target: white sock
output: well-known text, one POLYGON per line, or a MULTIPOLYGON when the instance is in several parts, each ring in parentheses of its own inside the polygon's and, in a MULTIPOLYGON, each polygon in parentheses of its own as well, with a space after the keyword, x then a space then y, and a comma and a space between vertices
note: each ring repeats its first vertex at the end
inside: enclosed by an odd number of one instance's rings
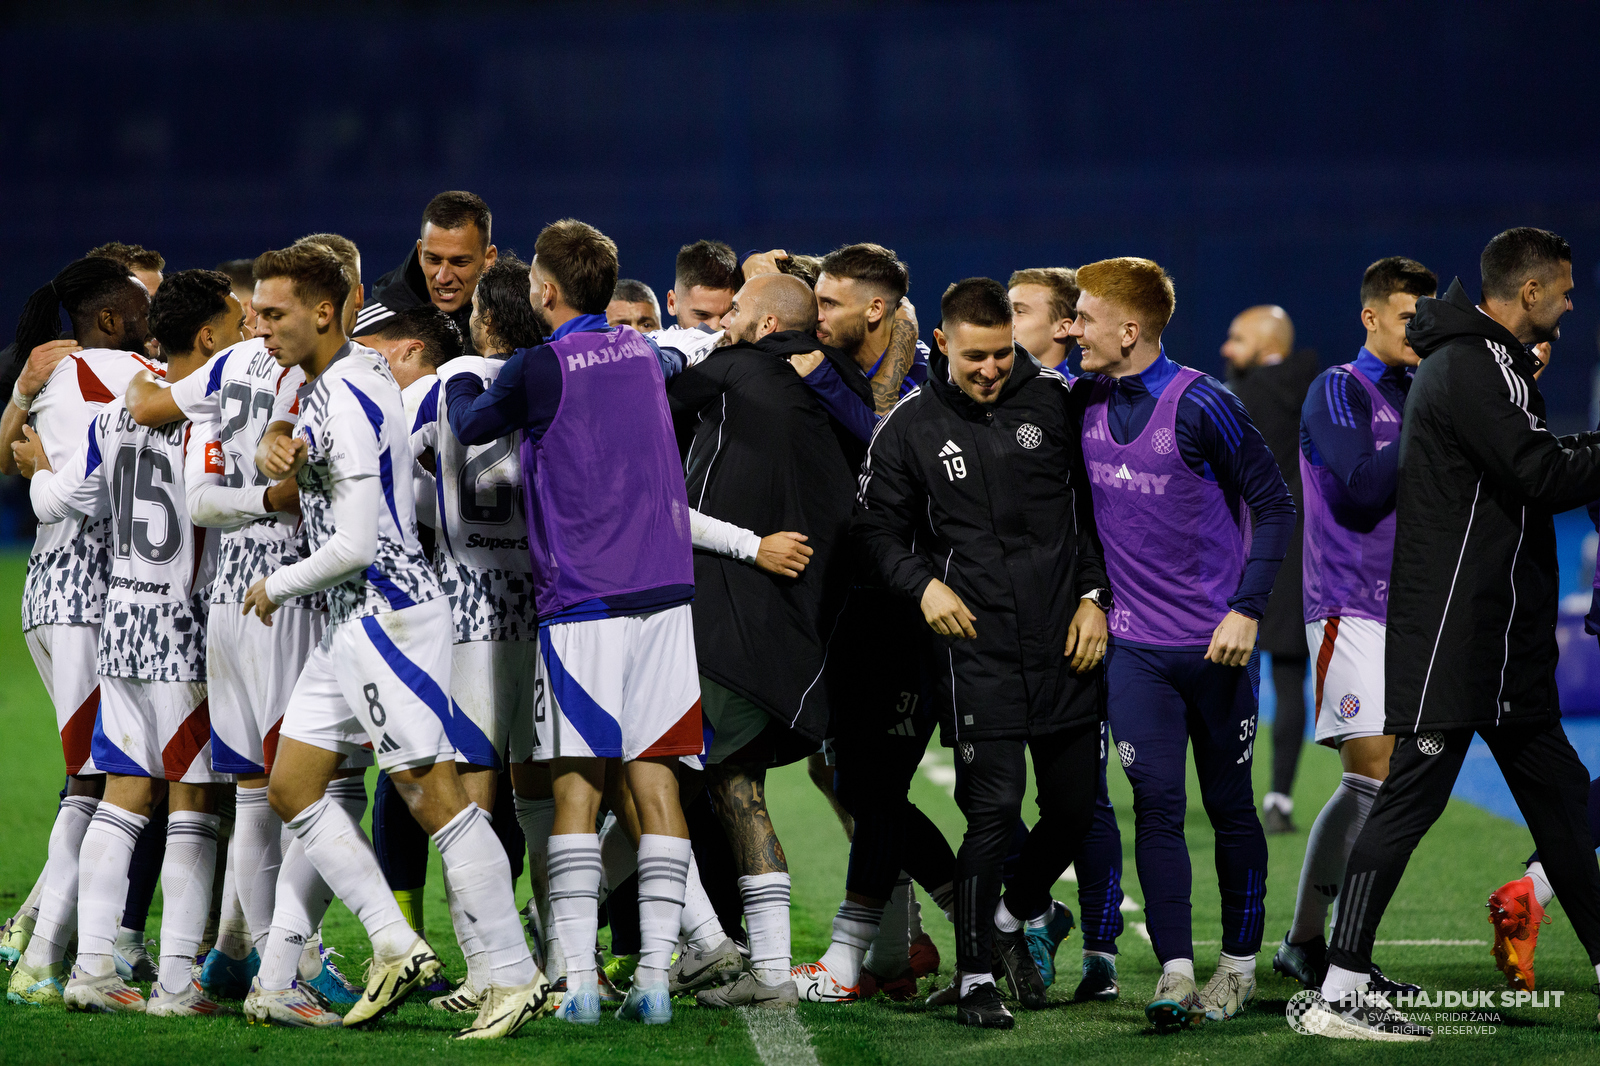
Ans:
POLYGON ((1194 973, 1193 960, 1188 958, 1173 958, 1163 964, 1163 976, 1169 973, 1178 973, 1192 981, 1194 980, 1194 973))
POLYGON ((642 834, 637 853, 641 942, 641 957, 634 980, 647 988, 664 984, 680 927, 692 852, 689 839, 656 834, 642 834))
POLYGON ((599 886, 603 871, 598 834, 567 834, 548 836, 550 900, 555 927, 564 947, 569 992, 581 986, 595 983, 594 949, 598 920, 597 910, 599 886))
POLYGON ((76 926, 79 879, 79 857, 84 838, 101 800, 87 796, 68 796, 62 801, 50 834, 47 861, 35 888, 38 893, 36 924, 24 957, 30 968, 39 969, 62 961, 67 940, 76 926))
POLYGON ((1027 928, 1034 929, 1041 929, 1047 926, 1055 909, 1055 905, 1053 901, 1040 914, 1028 919, 1025 924, 1027 928))
POLYGON ((1285 794, 1277 792, 1268 792, 1263 799, 1263 808, 1274 808, 1285 814, 1291 814, 1294 806, 1292 798, 1285 794))
POLYGON ((477 935, 476 926, 463 911, 450 879, 446 877, 446 900, 453 928, 467 968, 466 982, 474 989, 482 991, 488 987, 488 965, 481 939, 477 935))
POLYGON ((349 814, 325 794, 286 824, 303 846, 305 853, 332 891, 361 921, 368 934, 375 958, 384 959, 404 953, 416 939, 382 874, 371 845, 349 814))
POLYGON ((219 916, 218 933, 213 947, 235 961, 247 958, 253 946, 254 941, 238 895, 237 858, 236 841, 230 839, 225 860, 225 874, 222 891, 223 895, 219 916))
POLYGON ((1289 933, 1289 942, 1299 944, 1323 935, 1328 911, 1341 887, 1349 855, 1373 805, 1381 781, 1346 771, 1339 786, 1318 815, 1310 830, 1296 898, 1294 916, 1289 933))
POLYGON ((1553 899, 1555 894, 1553 887, 1548 880, 1542 862, 1535 861, 1527 867, 1526 875, 1532 880, 1537 901, 1543 907, 1547 907, 1553 899))
POLYGON ((333 898, 333 893, 305 852, 304 846, 299 839, 293 839, 283 856, 279 877, 274 889, 275 903, 269 935, 260 947, 261 963, 258 974, 266 990, 287 990, 296 975, 299 961, 333 898))
MULTIPOLYGON (((16 913, 20 915, 33 917, 37 920, 40 899, 43 893, 49 866, 48 856, 47 861, 36 880, 28 895, 16 913)), ((72 798, 92 798, 90 797, 68 797, 72 798)), ((58 807, 58 818, 60 812, 58 807)))
POLYGON ((964 997, 975 988, 984 984, 995 984, 993 973, 984 973, 972 974, 960 973, 960 996, 964 997))
POLYGON ((863 963, 865 967, 881 977, 892 978, 908 972, 910 965, 909 903, 914 892, 910 878, 902 873, 882 913, 878 931, 870 946, 863 963))
POLYGON ((544 934, 545 959, 542 964, 547 976, 552 982, 565 973, 565 964, 554 922, 549 896, 548 845, 554 818, 555 799, 528 799, 514 795, 515 814, 526 840, 529 860, 529 873, 533 899, 544 934))
POLYGON ((1355 991, 1357 987, 1368 982, 1371 974, 1347 970, 1335 965, 1330 964, 1321 989, 1322 996, 1328 1003, 1336 1003, 1346 995, 1355 991))
POLYGON ((769 873, 739 877, 738 884, 745 912, 751 955, 751 967, 758 982, 770 987, 788 980, 791 963, 790 938, 790 899, 791 881, 789 873, 769 873))
POLYGON ((259 949, 271 928, 276 882, 282 865, 281 822, 269 804, 267 788, 241 788, 237 788, 237 802, 234 834, 230 844, 230 861, 233 866, 234 881, 252 940, 259 949))
POLYGON ((533 981, 538 972, 530 954, 517 914, 508 858, 488 819, 474 802, 460 812, 431 838, 439 851, 447 883, 455 896, 460 914, 472 928, 474 944, 484 954, 485 978, 489 986, 518 987, 533 981))
POLYGON ((689 867, 686 879, 684 903, 680 919, 680 929, 686 943, 700 951, 707 951, 722 941, 725 937, 720 921, 704 889, 692 850, 689 857, 689 867))
POLYGON ((193 980, 192 968, 210 909, 220 816, 193 811, 173 811, 169 814, 161 876, 163 911, 160 938, 160 984, 165 993, 180 994, 193 980))
POLYGON ((638 870, 638 852, 620 820, 612 814, 599 835, 604 878, 600 902, 638 870))
POLYGON ((841 985, 847 987, 859 985, 861 968, 867 952, 879 934, 884 908, 874 908, 847 900, 841 903, 832 925, 832 941, 820 961, 841 985))
POLYGON ((1253 955, 1245 957, 1233 956, 1226 953, 1221 953, 1216 972, 1234 972, 1253 978, 1256 970, 1256 957, 1253 955))
POLYGON ((149 818, 101 801, 85 832, 80 854, 78 896, 78 922, 79 946, 76 967, 88 976, 105 976, 113 971, 113 950, 129 887, 128 869, 137 837, 148 823, 149 818))
POLYGON ((364 777, 360 776, 342 778, 335 778, 328 783, 325 794, 348 814, 352 822, 359 826, 366 812, 368 800, 364 777))
POLYGON ((994 924, 998 931, 1010 933, 1023 929, 1024 920, 1013 915, 1006 906, 1004 899, 997 902, 994 914, 994 924))

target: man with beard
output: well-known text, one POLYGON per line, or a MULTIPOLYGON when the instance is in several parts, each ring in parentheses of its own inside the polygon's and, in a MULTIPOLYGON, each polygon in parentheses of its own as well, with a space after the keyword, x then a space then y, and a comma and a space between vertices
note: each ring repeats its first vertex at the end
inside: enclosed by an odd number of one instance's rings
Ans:
POLYGON ((680 422, 699 417, 687 461, 688 495, 700 513, 745 528, 787 530, 799 564, 765 571, 713 553, 697 550, 695 614, 703 709, 713 737, 707 759, 711 798, 737 855, 740 890, 750 934, 751 968, 729 985, 701 992, 700 1003, 714 1007, 793 1005, 798 997, 789 973, 789 875, 784 854, 768 816, 764 793, 766 771, 812 753, 825 735, 829 718, 825 689, 817 684, 826 655, 826 638, 845 591, 842 559, 835 552, 849 522, 854 478, 834 425, 816 398, 786 363, 789 355, 816 350, 814 302, 810 290, 797 279, 776 273, 755 278, 738 292, 724 321, 726 345, 675 379, 668 392, 680 422))

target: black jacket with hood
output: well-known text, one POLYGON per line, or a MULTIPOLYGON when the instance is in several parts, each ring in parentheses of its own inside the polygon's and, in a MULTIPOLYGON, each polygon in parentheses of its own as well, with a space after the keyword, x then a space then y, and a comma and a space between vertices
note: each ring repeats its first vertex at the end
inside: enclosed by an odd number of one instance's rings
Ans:
POLYGON ((1454 728, 1547 723, 1561 715, 1555 679, 1559 585, 1553 515, 1600 497, 1600 432, 1556 438, 1546 427, 1544 402, 1533 376, 1540 364, 1509 331, 1474 305, 1457 278, 1442 299, 1420 298, 1406 338, 1422 359, 1406 403, 1400 443, 1395 550, 1391 575, 1386 652, 1386 732, 1401 735, 1454 728))
MULTIPOLYGON (((417 249, 413 247, 401 264, 381 277, 371 286, 367 300, 358 314, 353 336, 365 336, 397 313, 429 302, 428 289, 417 249)), ((470 321, 472 307, 470 300, 456 311, 448 313, 460 331, 464 355, 478 355, 472 343, 470 321)))
POLYGON ((1070 624, 1083 594, 1108 585, 1081 449, 1081 414, 1070 405, 1068 381, 1057 372, 1046 370, 1019 347, 1011 374, 994 404, 977 405, 949 380, 948 359, 935 352, 926 384, 907 394, 878 425, 864 462, 852 535, 872 575, 916 603, 936 577, 952 588, 974 615, 975 639, 950 640, 925 631, 937 643, 934 692, 945 741, 1038 737, 1102 718, 1105 702, 1104 667, 1075 675, 1063 653, 1070 624))
MULTIPOLYGON (((842 368, 846 357, 800 331, 783 331, 750 343, 720 348, 675 377, 667 390, 676 422, 694 427, 685 465, 688 500, 697 511, 765 536, 782 530, 804 533, 814 554, 799 578, 776 577, 749 564, 702 550, 695 550, 695 638, 699 672, 750 700, 806 739, 820 743, 827 731, 830 713, 827 686, 819 683, 829 635, 849 587, 849 562, 845 543, 853 505, 860 445, 823 408, 820 401, 788 362, 789 356, 820 350, 842 368)), ((871 405, 866 379, 855 373, 861 384, 859 397, 871 405)))

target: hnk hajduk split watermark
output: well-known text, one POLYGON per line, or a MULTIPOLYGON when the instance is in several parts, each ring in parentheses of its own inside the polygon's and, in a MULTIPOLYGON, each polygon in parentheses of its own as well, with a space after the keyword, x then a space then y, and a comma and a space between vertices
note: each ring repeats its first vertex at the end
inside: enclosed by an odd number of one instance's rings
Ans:
POLYGON ((1326 1012, 1348 1013, 1362 1007, 1382 1007, 1401 1013, 1415 1026, 1430 1027, 1433 1035, 1486 1035, 1495 1033, 1503 1020, 1498 1010, 1508 1008, 1561 1008, 1564 990, 1536 991, 1482 988, 1478 989, 1421 991, 1390 994, 1351 992, 1336 1001, 1324 1003, 1318 991, 1307 990, 1295 994, 1286 1005, 1286 1017, 1291 1028, 1304 1035, 1322 1035, 1320 1024, 1328 1019, 1326 1012), (1320 1019, 1312 1013, 1315 1006, 1325 1011, 1320 1019))

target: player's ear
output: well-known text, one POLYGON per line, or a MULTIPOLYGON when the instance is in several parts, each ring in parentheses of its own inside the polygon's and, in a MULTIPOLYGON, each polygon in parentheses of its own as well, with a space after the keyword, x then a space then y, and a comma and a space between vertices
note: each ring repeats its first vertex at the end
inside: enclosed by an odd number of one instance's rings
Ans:
POLYGON ((1360 319, 1365 329, 1369 332, 1376 332, 1378 321, 1378 317, 1377 313, 1373 308, 1364 306, 1361 310, 1360 315, 1360 319))
POLYGON ((485 269, 494 265, 497 259, 498 254, 496 245, 491 244, 488 248, 485 257, 485 269))
POLYGON ((667 294, 666 305, 666 310, 669 315, 676 315, 677 311, 675 293, 675 289, 669 289, 667 294))
POLYGON ((874 296, 869 303, 868 307, 867 316, 869 322, 877 322, 883 319, 887 310, 886 301, 880 296, 874 296))
POLYGON ((939 328, 935 328, 934 333, 934 337, 937 345, 940 352, 947 357, 949 356, 946 334, 939 328))
POLYGON ((1124 335, 1123 348, 1130 349, 1137 345, 1141 332, 1140 324, 1136 321, 1129 321, 1124 324, 1123 330, 1124 335))

